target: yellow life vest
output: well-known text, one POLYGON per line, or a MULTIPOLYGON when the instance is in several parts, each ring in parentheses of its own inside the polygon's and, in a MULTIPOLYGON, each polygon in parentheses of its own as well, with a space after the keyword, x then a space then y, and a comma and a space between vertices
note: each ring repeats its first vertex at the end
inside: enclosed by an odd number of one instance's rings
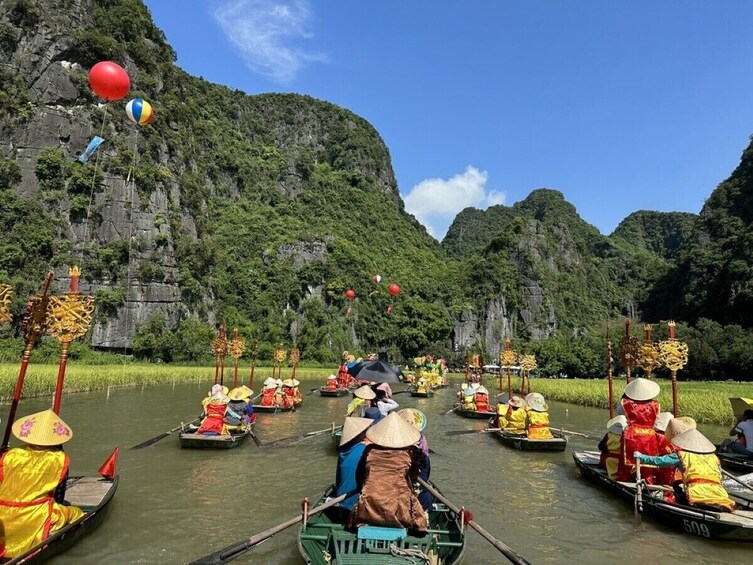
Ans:
POLYGON ((83 516, 83 511, 77 507, 58 504, 54 500, 54 491, 67 474, 69 462, 68 455, 61 450, 24 446, 9 450, 0 459, 0 524, 4 526, 4 539, 0 538, 0 557, 13 558, 26 552, 47 538, 52 533, 83 516))
POLYGON ((526 429, 526 413, 525 409, 521 408, 517 408, 512 410, 507 417, 507 422, 505 427, 509 429, 511 428, 517 431, 524 432, 526 429))
POLYGON ((474 397, 472 396, 465 396, 464 399, 464 408, 468 410, 475 410, 475 406, 474 397))
POLYGON ((698 454, 680 450, 678 454, 683 466, 682 475, 688 501, 691 505, 700 504, 706 504, 726 507, 730 510, 734 509, 734 503, 729 497, 727 492, 721 484, 721 473, 719 469, 719 460, 715 454, 698 454))
POLYGON ((553 437, 549 429, 549 418, 547 412, 539 412, 532 410, 528 410, 528 421, 526 427, 527 435, 529 439, 550 439, 553 437))
POLYGON ((607 441, 606 443, 608 454, 605 459, 605 466, 609 478, 616 480, 617 472, 621 451, 620 452, 621 444, 621 436, 607 431, 607 441))

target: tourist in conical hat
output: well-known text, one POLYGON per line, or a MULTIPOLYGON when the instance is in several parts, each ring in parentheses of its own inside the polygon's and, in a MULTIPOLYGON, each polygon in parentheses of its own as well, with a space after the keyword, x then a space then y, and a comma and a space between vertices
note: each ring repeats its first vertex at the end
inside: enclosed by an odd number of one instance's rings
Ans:
POLYGON ((61 446, 73 438, 72 429, 56 414, 49 409, 16 419, 11 428, 13 435, 25 445, 8 450, 0 458, 0 525, 4 525, 4 544, 0 544, 0 557, 3 561, 20 556, 55 532, 84 515, 80 508, 64 504, 66 482, 68 477, 69 458, 61 446))
MULTIPOLYGON (((231 431, 234 428, 239 429, 251 421, 251 416, 248 412, 249 406, 248 400, 254 392, 246 387, 238 387, 229 391, 228 396, 229 400, 224 417, 225 423, 231 431)), ((253 409, 251 406, 251 414, 253 414, 253 409)))
POLYGON ((677 451, 668 455, 652 456, 636 453, 635 457, 640 463, 654 466, 675 468, 680 472, 682 481, 675 482, 675 499, 681 504, 688 504, 705 510, 720 511, 732 511, 735 505, 721 483, 722 475, 719 460, 715 454, 716 448, 698 429, 691 428, 673 437, 671 441, 677 451))
POLYGON ((619 415, 607 421, 607 432, 598 445, 598 447, 601 453, 599 467, 604 468, 611 479, 616 479, 620 454, 620 446, 622 434, 627 425, 627 418, 623 415, 619 415))
MULTIPOLYGON (((621 445, 621 455, 618 471, 618 480, 629 482, 634 480, 634 464, 633 453, 637 451, 650 455, 657 455, 659 451, 659 439, 654 429, 654 424, 660 411, 659 403, 655 399, 660 391, 659 385, 653 381, 643 378, 636 378, 627 385, 620 403, 623 414, 627 417, 628 424, 622 436, 621 445)), ((652 482, 654 477, 649 473, 646 480, 652 482)))
POLYGON ((353 398, 347 408, 346 416, 352 416, 365 417, 365 413, 367 409, 375 405, 376 394, 369 385, 364 385, 353 391, 353 398))
POLYGON ((526 429, 527 404, 525 400, 518 395, 514 395, 506 402, 498 402, 497 409, 498 416, 497 423, 497 427, 504 428, 508 431, 512 431, 518 433, 524 433, 526 429))
POLYGON ((342 435, 338 452, 338 462, 335 483, 335 497, 351 492, 355 492, 337 506, 349 514, 359 497, 358 486, 356 476, 366 447, 370 442, 365 438, 366 429, 374 423, 372 419, 356 417, 346 417, 342 429, 342 435))
POLYGON ((525 400, 527 405, 526 414, 526 434, 529 439, 553 439, 549 426, 548 406, 543 396, 540 393, 534 392, 526 395, 525 400))
POLYGON ((327 390, 330 391, 335 391, 339 388, 338 385, 338 380, 336 375, 332 374, 331 374, 327 377, 326 386, 327 390))
POLYGON ((419 455, 415 445, 420 439, 422 433, 397 413, 391 412, 382 421, 367 429, 366 437, 373 443, 367 447, 364 456, 364 471, 360 497, 353 510, 349 523, 352 528, 366 524, 378 526, 405 528, 415 532, 426 532, 428 528, 428 521, 414 492, 413 483, 417 477, 419 455))
POLYGON ((487 388, 483 386, 475 387, 474 400, 475 406, 475 410, 481 412, 488 412, 492 409, 489 404, 489 393, 487 388))
POLYGON ((261 406, 270 407, 275 406, 275 399, 277 387, 275 379, 269 378, 264 381, 260 403, 261 406))
POLYGON ((230 400, 223 390, 219 390, 210 397, 205 409, 205 414, 196 433, 207 435, 224 435, 228 433, 225 423, 225 413, 230 400))

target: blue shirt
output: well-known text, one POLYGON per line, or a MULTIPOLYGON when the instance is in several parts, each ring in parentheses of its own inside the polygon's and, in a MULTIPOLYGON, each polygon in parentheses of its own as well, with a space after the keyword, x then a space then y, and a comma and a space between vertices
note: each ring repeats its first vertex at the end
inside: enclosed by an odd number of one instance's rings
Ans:
MULTIPOLYGON (((339 451, 335 483, 335 496, 339 496, 358 489, 356 474, 358 468, 366 446, 363 442, 359 442, 355 444, 339 451)), ((361 493, 355 493, 347 498, 338 505, 345 510, 352 510, 361 493)))

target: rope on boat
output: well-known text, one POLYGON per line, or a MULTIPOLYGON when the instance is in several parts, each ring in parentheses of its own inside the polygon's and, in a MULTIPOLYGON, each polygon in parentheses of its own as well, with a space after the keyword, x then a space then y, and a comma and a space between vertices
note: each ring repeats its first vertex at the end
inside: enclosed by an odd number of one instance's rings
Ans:
POLYGON ((418 558, 422 560, 425 564, 430 565, 431 563, 431 558, 420 550, 416 549, 402 549, 398 547, 394 544, 390 544, 390 552, 392 556, 405 558, 405 559, 415 563, 414 559, 418 558))

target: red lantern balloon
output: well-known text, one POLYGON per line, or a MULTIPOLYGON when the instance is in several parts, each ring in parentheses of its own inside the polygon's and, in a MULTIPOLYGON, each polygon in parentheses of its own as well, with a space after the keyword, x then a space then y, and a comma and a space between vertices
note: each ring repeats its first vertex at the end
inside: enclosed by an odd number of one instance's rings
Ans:
POLYGON ((89 82, 95 94, 106 100, 113 101, 119 100, 123 98, 127 95, 130 88, 130 80, 128 75, 124 68, 117 64, 111 61, 103 61, 94 65, 89 72, 89 82))
POLYGON ((401 289, 400 288, 397 284, 393 283, 389 285, 388 290, 388 291, 391 295, 396 296, 400 293, 401 289))
POLYGON ((356 294, 352 289, 348 289, 345 293, 345 296, 347 300, 352 300, 355 298, 356 294))

